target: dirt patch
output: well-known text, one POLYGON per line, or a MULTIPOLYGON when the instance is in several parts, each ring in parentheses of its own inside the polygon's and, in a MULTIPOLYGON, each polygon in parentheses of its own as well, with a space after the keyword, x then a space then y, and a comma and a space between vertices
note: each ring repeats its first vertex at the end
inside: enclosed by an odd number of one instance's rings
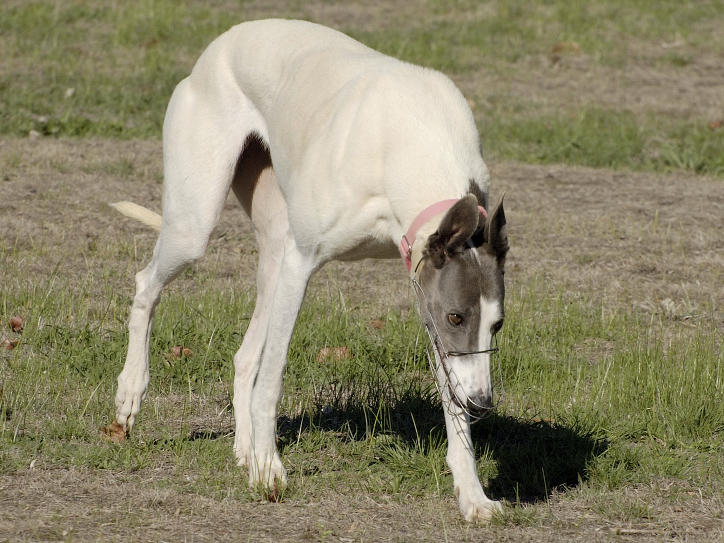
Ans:
POLYGON ((326 496, 313 503, 242 503, 232 500, 218 500, 165 488, 158 484, 160 474, 155 472, 119 473, 103 470, 31 470, 0 478, 0 538, 15 541, 99 540, 112 541, 221 541, 228 540, 261 541, 376 541, 439 541, 445 539, 467 542, 486 540, 504 541, 613 541, 716 540, 724 535, 724 526, 715 513, 722 505, 714 499, 702 499, 692 490, 663 482, 631 489, 626 496, 629 504, 644 503, 654 511, 666 508, 676 522, 662 522, 658 519, 631 521, 625 520, 625 513, 612 520, 605 495, 588 504, 584 495, 574 499, 553 494, 545 519, 531 519, 532 526, 494 526, 470 525, 459 520, 455 502, 450 496, 414 501, 414 505, 378 500, 369 495, 339 494, 326 496), (672 501, 666 499, 678 492, 683 497, 672 501), (543 520, 556 530, 537 525, 543 520))
POLYGON ((506 208, 510 223, 511 251, 507 279, 511 285, 537 277, 556 285, 562 285, 568 292, 605 300, 605 305, 612 308, 636 308, 684 321, 712 320, 721 326, 724 297, 724 242, 720 234, 724 226, 724 184, 717 180, 679 174, 661 175, 558 166, 494 165, 492 170, 496 194, 506 191, 506 208))
MULTIPOLYGON (((538 114, 559 114, 563 112, 573 112, 580 108, 597 107, 628 111, 639 114, 656 114, 665 118, 672 116, 682 119, 699 119, 703 128, 710 121, 719 120, 724 114, 724 67, 718 58, 709 56, 692 56, 691 63, 681 67, 663 66, 656 56, 640 57, 623 67, 604 66, 585 53, 563 57, 561 61, 553 63, 547 51, 526 59, 513 69, 506 65, 504 76, 483 75, 484 85, 480 85, 480 73, 452 76, 465 95, 473 98, 475 112, 482 115, 493 110, 496 99, 504 96, 526 106, 538 114)), ((658 54, 662 56, 667 53, 663 48, 658 54)))

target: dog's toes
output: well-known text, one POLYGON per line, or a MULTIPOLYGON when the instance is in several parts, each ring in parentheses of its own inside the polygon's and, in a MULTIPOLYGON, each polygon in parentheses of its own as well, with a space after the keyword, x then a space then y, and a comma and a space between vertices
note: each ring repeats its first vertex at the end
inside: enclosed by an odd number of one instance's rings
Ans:
POLYGON ((239 467, 245 467, 249 466, 250 447, 249 446, 250 439, 242 431, 237 428, 234 443, 234 451, 236 462, 239 467))
POLYGON ((496 513, 502 512, 503 508, 501 502, 489 500, 488 501, 469 504, 466 508, 462 510, 465 520, 469 522, 478 521, 488 522, 496 513))
POLYGON ((456 487, 455 492, 459 503, 460 509, 466 521, 472 522, 475 521, 488 521, 497 513, 502 512, 503 507, 501 502, 488 499, 484 494, 480 488, 478 493, 474 491, 467 493, 462 493, 460 487, 456 487))
POLYGON ((287 485, 287 473, 277 452, 272 455, 266 456, 261 458, 255 455, 248 461, 249 477, 249 485, 253 488, 263 488, 265 496, 278 496, 287 485))
POLYGON ((115 396, 116 414, 115 422, 121 426, 129 433, 132 429, 136 417, 140 411, 142 402, 146 394, 148 379, 130 381, 119 378, 119 385, 115 396))

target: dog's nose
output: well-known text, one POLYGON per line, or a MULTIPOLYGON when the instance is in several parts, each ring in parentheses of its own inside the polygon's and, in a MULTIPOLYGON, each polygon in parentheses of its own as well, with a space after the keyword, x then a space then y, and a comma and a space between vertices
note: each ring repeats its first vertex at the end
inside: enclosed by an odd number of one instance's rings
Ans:
POLYGON ((478 416, 482 416, 493 407, 492 397, 489 395, 485 395, 484 394, 473 396, 468 398, 466 405, 469 412, 473 415, 478 416))

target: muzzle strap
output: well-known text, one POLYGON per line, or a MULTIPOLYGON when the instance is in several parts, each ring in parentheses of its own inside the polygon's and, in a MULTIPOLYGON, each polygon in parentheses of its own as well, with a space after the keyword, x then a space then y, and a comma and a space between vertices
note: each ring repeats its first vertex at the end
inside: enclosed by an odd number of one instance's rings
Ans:
POLYGON ((449 400, 467 414, 471 421, 479 420, 480 415, 472 412, 469 406, 477 404, 463 391, 466 400, 463 404, 454 390, 459 386, 460 380, 455 376, 452 367, 448 365, 448 358, 452 356, 462 356, 474 354, 495 353, 499 351, 496 334, 492 336, 493 345, 489 349, 474 351, 450 351, 446 350, 434 319, 428 308, 424 291, 415 277, 411 281, 416 294, 421 317, 430 342, 430 347, 438 357, 430 356, 430 349, 426 350, 429 364, 435 379, 436 386, 444 403, 444 395, 437 377, 438 370, 442 370, 445 380, 445 387, 448 393, 449 400), (439 367, 435 362, 435 357, 439 363, 439 367))

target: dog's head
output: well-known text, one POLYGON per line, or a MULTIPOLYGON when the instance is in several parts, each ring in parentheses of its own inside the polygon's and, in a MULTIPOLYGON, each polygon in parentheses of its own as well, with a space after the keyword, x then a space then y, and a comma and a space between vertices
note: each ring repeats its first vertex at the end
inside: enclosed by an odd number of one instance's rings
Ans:
POLYGON ((468 194, 448 210, 436 231, 427 238, 418 277, 418 281, 424 293, 420 310, 424 323, 429 327, 431 318, 442 345, 436 345, 436 356, 443 356, 446 376, 438 372, 438 379, 448 381, 439 383, 454 395, 453 401, 476 415, 492 406, 492 388, 490 372, 490 353, 475 352, 490 350, 493 338, 503 325, 505 288, 503 279, 505 258, 508 250, 506 222, 502 200, 486 220, 477 207, 483 204, 472 194, 468 194), (455 352, 455 356, 444 356, 446 352, 455 352))

